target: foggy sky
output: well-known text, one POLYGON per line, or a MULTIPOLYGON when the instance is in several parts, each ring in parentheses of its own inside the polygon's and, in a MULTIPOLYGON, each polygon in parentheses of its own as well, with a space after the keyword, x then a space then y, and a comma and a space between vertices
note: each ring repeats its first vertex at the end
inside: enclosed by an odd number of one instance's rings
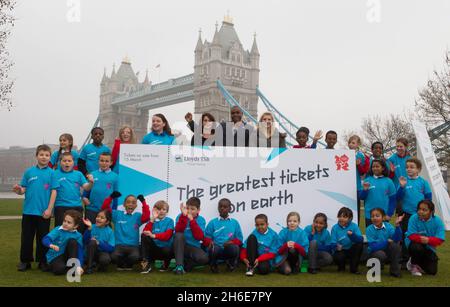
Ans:
MULTIPOLYGON (((228 10, 233 18, 236 30, 245 49, 250 49, 255 30, 261 58, 260 88, 274 104, 298 125, 305 125, 313 131, 317 129, 342 131, 359 129, 363 118, 370 114, 386 115, 390 113, 399 113, 412 108, 418 91, 432 74, 433 69, 442 67, 445 51, 450 41, 450 1, 381 0, 381 23, 368 23, 366 16, 368 9, 366 0, 318 0, 310 1, 288 0, 237 0, 219 1, 203 0, 137 1, 81 0, 81 22, 69 23, 67 17, 68 7, 66 1, 56 0, 37 1, 20 0, 15 14, 18 19, 9 43, 9 49, 15 65, 11 73, 16 82, 13 95, 15 107, 9 112, 5 109, 0 109, 0 148, 15 145, 34 146, 42 142, 58 144, 58 136, 65 132, 73 133, 76 144, 81 145, 97 117, 99 105, 99 86, 104 67, 111 73, 113 63, 118 67, 123 57, 128 55, 135 72, 140 71, 139 80, 143 81, 147 67, 153 83, 158 83, 159 75, 156 65, 161 64, 160 81, 192 73, 194 62, 194 51, 200 27, 203 39, 212 40, 216 21, 221 23, 228 10)), ((193 110, 193 101, 184 104, 152 111, 166 113, 170 122, 184 121, 184 113, 193 110)))

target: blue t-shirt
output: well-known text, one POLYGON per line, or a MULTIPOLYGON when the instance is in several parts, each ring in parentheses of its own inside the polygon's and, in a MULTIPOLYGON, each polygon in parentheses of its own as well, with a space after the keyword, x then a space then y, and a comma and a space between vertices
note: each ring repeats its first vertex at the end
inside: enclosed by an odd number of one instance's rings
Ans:
POLYGON ((293 230, 287 229, 289 228, 284 228, 280 231, 279 236, 282 245, 290 241, 292 241, 298 244, 303 247, 306 253, 308 253, 309 247, 309 242, 307 234, 302 229, 298 227, 297 229, 293 230))
POLYGON ((403 177, 407 177, 406 166, 406 161, 412 157, 409 155, 404 156, 406 157, 399 157, 397 153, 395 153, 390 157, 388 158, 387 165, 388 169, 390 169, 390 162, 394 165, 395 169, 395 174, 393 180, 395 187, 398 188, 399 184, 399 178, 403 176, 403 177))
MULTIPOLYGON (((269 227, 267 231, 262 234, 255 228, 251 234, 255 236, 257 240, 258 244, 258 256, 268 253, 273 253, 277 255, 275 258, 270 261, 270 265, 273 267, 281 261, 282 256, 277 253, 282 244, 278 234, 274 230, 269 227)), ((247 248, 248 237, 243 244, 243 248, 247 248)))
POLYGON ((99 212, 105 199, 114 191, 118 191, 118 175, 110 170, 105 171, 98 170, 91 173, 92 177, 93 175, 94 182, 93 186, 90 192, 90 205, 86 207, 86 209, 95 212, 99 212))
POLYGON ((338 244, 342 245, 343 250, 347 250, 351 248, 355 242, 350 237, 347 232, 352 230, 354 238, 358 237, 358 239, 362 241, 362 237, 361 232, 358 226, 358 225, 353 222, 349 222, 345 228, 338 224, 336 224, 332 227, 331 236, 331 244, 334 245, 338 244))
POLYGON ((388 222, 383 222, 382 227, 378 228, 373 224, 367 227, 366 232, 366 236, 368 243, 368 249, 369 253, 374 251, 375 244, 379 245, 377 249, 386 249, 389 238, 390 239, 396 242, 400 241, 402 237, 402 233, 400 228, 395 228, 388 222))
POLYGON ((81 200, 81 193, 80 188, 88 182, 81 172, 74 170, 67 172, 59 169, 55 171, 56 180, 57 178, 59 185, 57 191, 57 195, 55 203, 55 207, 82 207, 81 200))
POLYGON ((309 225, 304 228, 304 231, 308 237, 309 241, 313 241, 314 239, 317 243, 319 252, 320 251, 324 251, 331 252, 330 243, 331 245, 331 236, 329 231, 325 227, 320 233, 316 230, 313 236, 312 233, 312 225, 309 225))
POLYGON ((99 169, 99 158, 102 153, 111 153, 111 151, 108 147, 103 144, 99 146, 97 146, 92 143, 85 145, 80 154, 79 158, 85 161, 86 161, 86 168, 88 173, 91 173, 99 169))
POLYGON ((242 242, 243 240, 242 230, 238 221, 230 217, 226 219, 219 217, 215 218, 209 222, 206 228, 206 232, 205 236, 210 238, 213 240, 214 244, 218 246, 223 247, 224 243, 234 239, 237 239, 242 242))
POLYGON ((115 237, 114 232, 111 227, 107 226, 103 227, 99 227, 93 223, 91 231, 91 238, 94 238, 100 243, 99 248, 102 252, 102 243, 105 243, 112 247, 115 247, 115 237))
MULTIPOLYGON (((406 235, 405 242, 408 248, 411 242, 409 238, 410 235, 417 234, 422 236, 431 237, 435 237, 445 241, 445 227, 443 221, 436 215, 432 217, 426 221, 422 220, 418 215, 419 214, 415 214, 409 219, 408 228, 406 235)), ((430 245, 426 247, 436 253, 436 248, 430 245)))
POLYGON ((170 145, 174 144, 175 140, 175 138, 173 135, 169 135, 165 132, 158 134, 153 131, 143 137, 142 144, 159 145, 170 145))
POLYGON ((67 244, 70 239, 73 239, 77 241, 78 245, 82 252, 83 243, 82 242, 82 235, 77 231, 68 231, 64 230, 62 226, 53 229, 43 240, 50 239, 50 243, 59 247, 59 251, 57 253, 54 249, 49 249, 46 255, 47 262, 50 263, 59 256, 64 254, 67 244))
MULTIPOLYGON (((59 151, 56 151, 52 153, 51 157, 50 162, 55 169, 60 169, 60 161, 61 156, 59 156, 59 151)), ((77 151, 73 149, 72 148, 71 152, 74 162, 74 167, 75 169, 78 165, 78 161, 79 155, 77 151)), ((66 151, 62 151, 63 154, 66 151)))
POLYGON ((38 166, 33 166, 26 170, 21 181, 20 186, 26 188, 25 197, 23 207, 23 214, 28 215, 34 215, 41 216, 48 207, 50 198, 51 192, 59 187, 59 183, 56 179, 54 171, 48 166, 41 168, 38 166))
POLYGON ((112 218, 114 225, 114 231, 115 235, 116 245, 135 246, 135 247, 139 246, 139 229, 142 224, 141 220, 142 214, 138 212, 136 212, 130 215, 123 211, 113 210, 112 213, 112 218))
MULTIPOLYGON (((190 225, 189 219, 186 227, 184 231, 185 240, 186 244, 199 248, 201 248, 201 241, 196 240, 193 235, 190 225)), ((206 221, 202 216, 198 215, 195 219, 198 225, 201 229, 205 233, 206 221)), ((179 214, 176 219, 177 224, 181 214, 179 214)))
POLYGON ((396 196, 396 190, 394 185, 391 179, 387 177, 377 177, 369 176, 363 181, 370 183, 370 186, 367 192, 367 196, 364 200, 365 217, 370 219, 370 211, 375 208, 382 208, 389 216, 389 207, 390 197, 396 196))
POLYGON ((413 178, 408 177, 406 186, 403 189, 399 184, 398 191, 398 196, 403 199, 402 206, 403 211, 409 214, 416 214, 417 210, 418 203, 426 198, 431 199, 431 195, 432 191, 431 190, 428 182, 419 176, 419 177, 413 179, 413 178))
MULTIPOLYGON (((153 224, 152 231, 153 234, 156 234, 163 233, 170 229, 174 230, 174 223, 173 219, 169 217, 165 217, 165 218, 161 220, 157 219, 153 224)), ((163 241, 156 239, 154 239, 155 244, 159 247, 163 248, 164 247, 171 247, 173 242, 173 236, 167 241, 163 241)))

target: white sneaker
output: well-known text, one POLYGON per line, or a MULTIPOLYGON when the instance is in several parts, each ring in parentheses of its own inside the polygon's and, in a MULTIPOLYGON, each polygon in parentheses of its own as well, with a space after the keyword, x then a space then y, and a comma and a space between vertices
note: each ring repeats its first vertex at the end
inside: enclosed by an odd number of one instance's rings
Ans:
POLYGON ((246 276, 253 276, 254 274, 254 269, 252 267, 249 267, 248 269, 247 267, 246 276))
POLYGON ((416 265, 412 265, 414 266, 412 267, 411 272, 412 276, 418 276, 418 277, 422 276, 422 274, 419 269, 418 269, 416 265))

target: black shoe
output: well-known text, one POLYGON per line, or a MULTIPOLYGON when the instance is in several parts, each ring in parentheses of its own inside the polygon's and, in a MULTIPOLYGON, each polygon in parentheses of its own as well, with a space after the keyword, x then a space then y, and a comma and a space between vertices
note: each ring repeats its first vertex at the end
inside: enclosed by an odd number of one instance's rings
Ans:
POLYGON ((317 274, 318 272, 318 270, 317 269, 309 268, 308 271, 308 273, 313 274, 317 274))
POLYGON ((401 273, 390 273, 390 276, 397 278, 400 278, 401 277, 401 273))
POLYGON ((151 272, 152 270, 151 263, 147 261, 142 261, 141 266, 141 274, 147 274, 151 272))
POLYGON ((29 269, 31 269, 31 264, 29 263, 22 263, 21 261, 17 267, 18 271, 23 272, 24 272, 29 269))
POLYGON ((50 270, 49 265, 46 263, 39 263, 38 268, 43 272, 49 272, 50 270))
POLYGON ((84 274, 85 274, 89 275, 94 273, 94 269, 93 268, 89 268, 85 270, 84 274))
POLYGON ((220 272, 217 264, 215 265, 211 265, 210 270, 211 268, 211 272, 216 274, 220 272))

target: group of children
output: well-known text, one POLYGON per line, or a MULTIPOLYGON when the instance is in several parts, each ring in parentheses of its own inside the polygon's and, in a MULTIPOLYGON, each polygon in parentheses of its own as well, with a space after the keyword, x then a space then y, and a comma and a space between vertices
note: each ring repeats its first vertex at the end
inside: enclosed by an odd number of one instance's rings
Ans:
MULTIPOLYGON (((364 240, 359 227, 359 216, 354 223, 352 210, 344 207, 337 213, 338 223, 328 230, 327 215, 318 212, 309 226, 300 229, 300 213, 290 212, 286 219, 286 226, 278 233, 271 229, 266 215, 258 214, 255 218, 255 229, 245 241, 238 221, 230 217, 231 201, 225 198, 218 202, 218 216, 207 223, 200 213, 200 200, 194 197, 181 204, 180 213, 174 222, 168 215, 169 205, 164 201, 155 202, 151 211, 143 195, 127 195, 123 203, 124 210, 117 210, 117 198, 122 197, 119 193, 117 167, 119 145, 133 140, 132 128, 121 129, 121 139, 112 150, 102 144, 104 131, 99 127, 92 130, 93 143, 84 147, 79 156, 73 148, 73 138, 69 133, 60 136, 60 149, 52 154, 47 144, 38 146, 36 152, 37 164, 26 171, 20 184, 12 188, 18 194, 25 194, 23 213, 19 271, 28 270, 35 259, 41 270, 61 274, 67 272, 69 259, 78 259, 80 264, 77 268, 80 274, 107 270, 109 263, 115 263, 118 270, 131 270, 136 263, 140 262, 142 273, 149 273, 155 260, 162 260, 161 271, 167 271, 171 260, 175 259, 175 273, 181 275, 197 266, 209 265, 212 272, 219 273, 219 263, 225 263, 229 271, 234 271, 241 261, 246 266, 246 275, 267 274, 275 269, 286 275, 300 272, 303 260, 308 259, 308 271, 314 275, 323 267, 335 263, 339 271, 344 271, 346 263, 350 263, 350 272, 358 275, 364 240), (55 228, 50 231, 50 218, 55 216, 55 228), (33 241, 36 236, 36 254, 33 258, 33 241), (139 201, 142 206, 141 212, 135 212, 139 201), (129 141, 122 139, 124 133, 129 141), (145 225, 141 234, 140 228, 145 225)), ((390 261, 390 275, 399 277, 402 263, 415 276, 438 273, 436 248, 445 241, 444 223, 436 216, 430 188, 426 180, 420 177, 421 162, 407 153, 407 139, 397 140, 397 153, 385 160, 381 143, 374 143, 370 157, 360 151, 361 139, 353 135, 349 140, 349 148, 356 151, 358 204, 363 199, 369 258, 378 258, 383 264, 390 261), (397 211, 394 225, 388 223, 397 211)), ((298 148, 315 148, 322 132, 316 132, 312 146, 307 144, 309 130, 303 126, 297 133, 298 148)), ((325 139, 328 149, 333 149, 337 141, 337 133, 329 130, 325 139)))

